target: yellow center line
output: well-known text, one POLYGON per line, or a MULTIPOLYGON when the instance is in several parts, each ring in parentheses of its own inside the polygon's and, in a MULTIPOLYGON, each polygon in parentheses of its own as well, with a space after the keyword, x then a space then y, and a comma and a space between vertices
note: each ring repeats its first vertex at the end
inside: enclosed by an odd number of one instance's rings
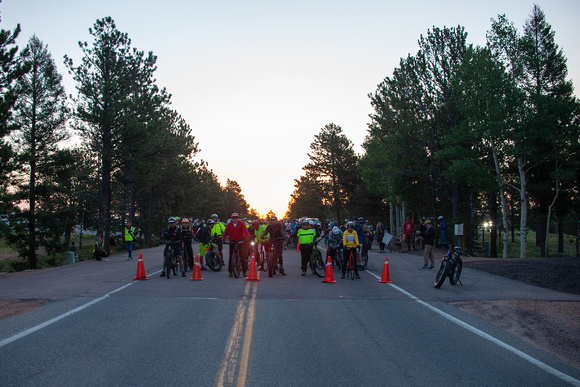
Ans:
POLYGON ((257 282, 248 282, 245 287, 244 294, 237 307, 234 323, 232 327, 222 362, 218 374, 215 386, 218 387, 229 386, 233 386, 236 373, 237 366, 239 363, 238 376, 235 385, 240 387, 244 387, 246 382, 248 365, 255 318, 255 300, 257 292, 257 282), (254 286, 251 299, 252 300, 248 301, 251 286, 254 286), (244 320, 247 322, 244 330, 244 320))

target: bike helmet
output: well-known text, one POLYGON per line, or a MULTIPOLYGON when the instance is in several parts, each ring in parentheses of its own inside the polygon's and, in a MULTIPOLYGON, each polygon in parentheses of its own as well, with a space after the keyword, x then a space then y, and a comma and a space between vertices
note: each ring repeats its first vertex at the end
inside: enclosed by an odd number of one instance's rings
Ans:
POLYGON ((340 233, 340 229, 336 226, 334 226, 332 230, 333 234, 337 235, 338 234, 340 233))
POLYGON ((347 227, 352 227, 350 226, 354 227, 354 223, 351 221, 350 220, 347 224, 347 227))
POLYGON ((359 223, 361 223, 365 221, 365 219, 361 217, 358 218, 359 223))
POLYGON ((238 213, 232 213, 231 218, 239 218, 239 217, 238 213))
POLYGON ((355 216, 355 217, 352 218, 351 221, 358 221, 359 219, 359 218, 355 216))
POLYGON ((275 221, 277 221, 277 217, 276 216, 272 216, 270 219, 270 220, 275 221))
POLYGON ((301 224, 309 224, 309 221, 305 219, 305 220, 302 221, 301 224))
POLYGON ((210 225, 215 224, 215 220, 214 222, 213 219, 209 219, 207 222, 209 226, 210 225))
POLYGON ((189 219, 187 218, 183 218, 182 223, 189 223, 189 219))
POLYGON ((171 217, 168 219, 168 223, 172 223, 176 222, 176 221, 175 217, 171 217))
POLYGON ((211 218, 215 218, 213 217, 218 218, 218 215, 217 214, 213 214, 212 213, 211 218))

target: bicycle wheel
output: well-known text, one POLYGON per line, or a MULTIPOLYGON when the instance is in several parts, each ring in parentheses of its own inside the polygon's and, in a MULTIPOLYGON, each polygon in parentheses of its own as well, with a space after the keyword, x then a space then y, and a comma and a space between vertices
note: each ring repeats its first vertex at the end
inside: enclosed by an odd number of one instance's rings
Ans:
POLYGON ((444 282, 449 273, 449 263, 447 260, 443 260, 441 264, 440 268, 436 275, 434 283, 435 288, 440 288, 441 286, 444 282))
POLYGON ((267 262, 267 266, 268 276, 271 277, 275 274, 275 263, 274 258, 275 260, 275 255, 271 250, 268 254, 267 262))
POLYGON ((172 252, 172 270, 175 277, 177 275, 178 261, 177 257, 174 252, 173 254, 172 252))
POLYGON ((349 273, 351 280, 354 280, 355 276, 355 275, 354 265, 356 265, 355 259, 353 254, 351 254, 349 258, 349 273))
POLYGON ((241 274, 242 270, 240 258, 240 256, 238 252, 234 252, 232 259, 233 258, 234 265, 233 270, 233 274, 235 278, 239 278, 241 274))
POLYGON ((452 273, 449 273, 449 281, 451 285, 455 285, 459 280, 462 270, 462 262, 461 258, 456 258, 455 268, 452 273))
POLYGON ((218 254, 214 251, 208 251, 205 255, 206 264, 212 271, 217 272, 221 270, 222 266, 221 261, 218 256, 218 254))
POLYGON ((365 269, 367 268, 368 261, 369 257, 368 254, 368 250, 365 246, 365 248, 363 248, 363 252, 362 257, 363 262, 362 262, 365 269))
POLYGON ((171 250, 169 250, 165 252, 165 262, 166 278, 170 279, 170 274, 172 263, 172 259, 173 251, 171 250))
POLYGON ((316 249, 317 265, 317 269, 321 271, 324 273, 326 265, 326 262, 322 255, 322 254, 319 249, 316 249))

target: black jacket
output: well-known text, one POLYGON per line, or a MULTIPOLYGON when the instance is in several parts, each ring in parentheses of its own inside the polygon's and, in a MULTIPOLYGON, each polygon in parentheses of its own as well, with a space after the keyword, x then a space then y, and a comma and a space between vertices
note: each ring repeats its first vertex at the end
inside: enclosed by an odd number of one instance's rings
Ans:
POLYGON ((424 243, 424 245, 427 245, 434 246, 435 228, 432 226, 427 228, 425 232, 421 232, 421 235, 425 238, 424 243))

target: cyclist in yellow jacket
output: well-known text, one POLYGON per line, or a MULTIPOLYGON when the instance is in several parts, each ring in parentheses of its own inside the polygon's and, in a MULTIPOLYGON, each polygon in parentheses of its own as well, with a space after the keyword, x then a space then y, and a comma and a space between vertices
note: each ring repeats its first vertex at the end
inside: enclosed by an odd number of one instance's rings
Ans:
POLYGON ((356 262, 356 258, 359 244, 360 245, 357 232, 354 229, 354 224, 352 221, 347 223, 347 230, 343 234, 343 240, 344 252, 343 261, 342 274, 341 278, 344 279, 347 266, 349 263, 349 259, 351 252, 353 255, 353 265, 357 279, 360 279, 356 262))
POLYGON ((223 246, 222 237, 225 230, 225 226, 222 222, 218 220, 218 214, 212 214, 211 218, 215 223, 211 229, 211 235, 218 248, 218 252, 221 258, 223 263, 223 246))

